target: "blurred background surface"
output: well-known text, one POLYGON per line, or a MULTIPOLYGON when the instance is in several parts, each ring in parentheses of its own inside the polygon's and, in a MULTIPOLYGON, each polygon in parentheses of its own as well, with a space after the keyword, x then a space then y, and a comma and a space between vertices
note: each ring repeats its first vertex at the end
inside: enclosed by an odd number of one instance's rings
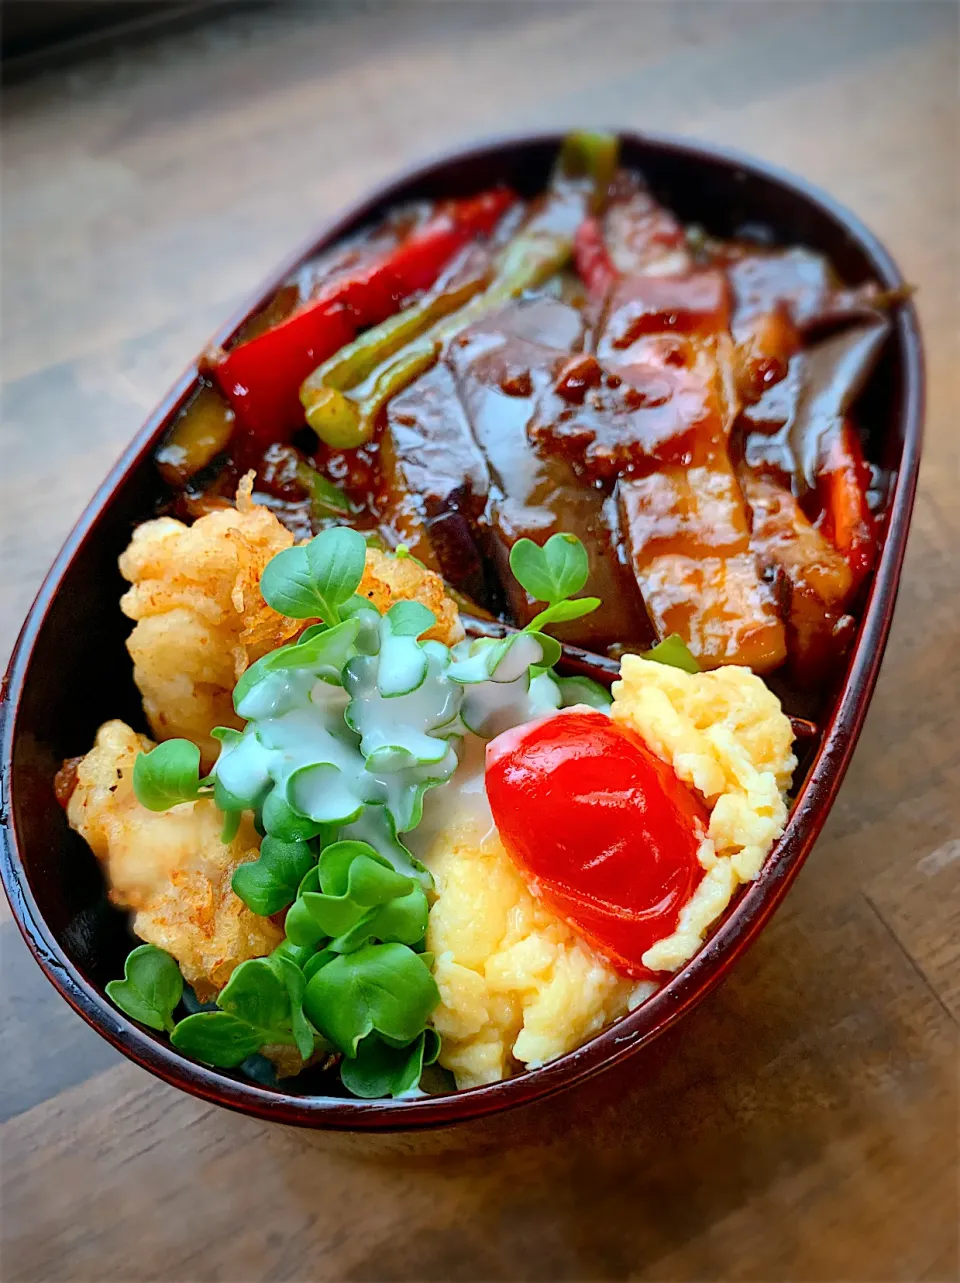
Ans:
POLYGON ((826 831, 778 918, 724 988, 632 1068, 604 1105, 572 1098, 547 1115, 518 1116, 482 1147, 427 1160, 376 1144, 346 1154, 342 1142, 272 1129, 181 1096, 120 1059, 68 1010, 27 956, 4 904, 1 910, 5 1280, 545 1279, 944 1280, 957 1278, 957 1018, 960 1011, 960 517, 958 513, 958 7, 952 2, 857 0, 566 3, 489 0, 182 5, 3 4, 2 395, 0 457, 0 658, 5 660, 25 611, 59 545, 123 445, 213 329, 310 230, 377 181, 441 148, 496 131, 581 124, 678 131, 742 148, 805 175, 854 209, 887 244, 918 288, 930 377, 926 461, 894 633, 864 737, 826 831))

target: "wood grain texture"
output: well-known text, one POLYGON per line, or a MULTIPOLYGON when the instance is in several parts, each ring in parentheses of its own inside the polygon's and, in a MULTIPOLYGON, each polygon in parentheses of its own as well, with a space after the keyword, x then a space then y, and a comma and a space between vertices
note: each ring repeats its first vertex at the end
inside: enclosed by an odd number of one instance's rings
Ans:
POLYGON ((3 426, 0 435, 0 644, 3 659, 42 575, 89 495, 144 416, 218 323, 315 224, 394 169, 451 143, 498 130, 579 123, 676 130, 742 147, 807 175, 851 206, 887 243, 918 288, 931 378, 925 463, 894 633, 861 745, 825 832, 779 917, 721 991, 621 1075, 555 1104, 415 1146, 401 1138, 356 1142, 277 1129, 205 1106, 151 1080, 100 1043, 46 986, 8 920, 0 930, 4 981, 2 1274, 9 1281, 500 1280, 950 1280, 959 1277, 957 1020, 960 1013, 960 544, 957 323, 958 8, 952 3, 507 3, 306 4, 244 12, 5 89, 3 97, 3 426))

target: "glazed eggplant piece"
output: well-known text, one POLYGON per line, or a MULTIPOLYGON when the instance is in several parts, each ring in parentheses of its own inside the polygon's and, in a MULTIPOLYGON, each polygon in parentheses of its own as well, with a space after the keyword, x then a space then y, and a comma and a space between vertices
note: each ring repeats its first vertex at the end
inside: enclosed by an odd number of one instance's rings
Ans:
POLYGON ((527 430, 538 396, 552 384, 558 370, 583 341, 584 321, 577 309, 553 298, 519 302, 461 332, 451 345, 447 359, 455 375, 458 392, 475 437, 489 464, 492 485, 486 517, 492 557, 508 590, 508 606, 512 619, 524 625, 539 609, 506 570, 509 550, 523 536, 539 543, 561 530, 580 537, 590 555, 590 590, 604 602, 594 614, 556 629, 560 638, 602 652, 614 644, 643 648, 655 641, 636 586, 621 557, 601 491, 583 485, 565 458, 538 454, 528 445, 527 430))
POLYGON ((891 328, 888 318, 876 314, 871 320, 823 338, 792 357, 787 377, 741 413, 741 425, 748 434, 744 452, 749 466, 778 473, 801 495, 816 488, 818 472, 833 436, 837 435, 876 363, 891 328))
POLYGON ((662 462, 655 454, 648 458, 646 475, 622 475, 616 488, 620 521, 632 568, 650 616, 660 636, 678 632, 703 667, 741 662, 762 673, 776 668, 786 657, 786 638, 770 587, 763 579, 750 545, 748 515, 726 447, 737 406, 733 377, 733 351, 729 333, 729 292, 722 274, 709 269, 680 276, 639 276, 627 278, 612 291, 596 355, 624 378, 631 369, 658 367, 670 378, 685 373, 684 402, 678 421, 684 425, 677 459, 662 462))
POLYGON ((446 364, 439 363, 396 398, 388 406, 386 426, 380 444, 383 504, 381 518, 412 553, 432 569, 437 569, 454 588, 486 609, 496 606, 496 596, 487 575, 480 546, 478 522, 486 506, 490 488, 488 465, 476 442, 458 396, 453 374, 446 364))

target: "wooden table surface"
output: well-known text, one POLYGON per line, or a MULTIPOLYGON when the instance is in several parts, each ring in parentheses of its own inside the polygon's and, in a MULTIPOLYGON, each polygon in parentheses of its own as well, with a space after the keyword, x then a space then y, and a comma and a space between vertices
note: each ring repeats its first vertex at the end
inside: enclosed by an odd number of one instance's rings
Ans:
POLYGON ((930 377, 925 464, 893 637, 861 745, 825 832, 780 915, 726 985, 596 1101, 573 1098, 553 1112, 517 1116, 485 1137, 446 1138, 433 1155, 407 1154, 403 1142, 360 1144, 268 1126, 193 1101, 123 1060, 77 1019, 41 976, 2 908, 3 1276, 7 1280, 550 1280, 944 1280, 958 1278, 958 1015, 960 1011, 960 541, 957 323, 958 11, 955 3, 459 3, 336 4, 244 11, 6 88, 3 100, 3 426, 0 438, 0 659, 4 657, 47 565, 100 478, 160 395, 228 312, 314 225, 392 171, 447 144, 513 127, 612 123, 685 132, 744 148, 808 176, 855 209, 890 247, 919 289, 930 377))

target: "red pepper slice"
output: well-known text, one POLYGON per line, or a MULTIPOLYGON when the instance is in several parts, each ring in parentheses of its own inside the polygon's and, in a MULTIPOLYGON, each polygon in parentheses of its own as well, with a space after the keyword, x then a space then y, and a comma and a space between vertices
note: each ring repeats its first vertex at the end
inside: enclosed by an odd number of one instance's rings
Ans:
POLYGON ((266 442, 286 440, 305 423, 299 396, 300 383, 320 364, 356 337, 357 330, 377 324, 397 312, 405 298, 430 287, 454 256, 475 236, 490 234, 505 211, 517 198, 508 188, 498 187, 471 198, 444 202, 425 225, 392 250, 358 272, 336 280, 278 325, 222 355, 210 372, 234 410, 241 426, 266 442))
POLYGON ((607 294, 620 277, 607 248, 600 222, 596 217, 591 216, 584 219, 577 230, 574 241, 574 260, 577 271, 591 294, 599 298, 607 294))
POLYGON ((675 930, 680 912, 703 875, 696 853, 710 821, 706 807, 636 733, 599 712, 572 710, 505 732, 487 746, 486 791, 502 842, 533 890, 616 967, 634 977, 650 976, 641 959, 646 949, 675 930))
POLYGON ((845 420, 841 429, 829 442, 817 478, 818 490, 823 509, 822 532, 849 564, 856 584, 860 582, 872 566, 877 544, 875 521, 867 500, 870 477, 857 433, 850 421, 845 420))

